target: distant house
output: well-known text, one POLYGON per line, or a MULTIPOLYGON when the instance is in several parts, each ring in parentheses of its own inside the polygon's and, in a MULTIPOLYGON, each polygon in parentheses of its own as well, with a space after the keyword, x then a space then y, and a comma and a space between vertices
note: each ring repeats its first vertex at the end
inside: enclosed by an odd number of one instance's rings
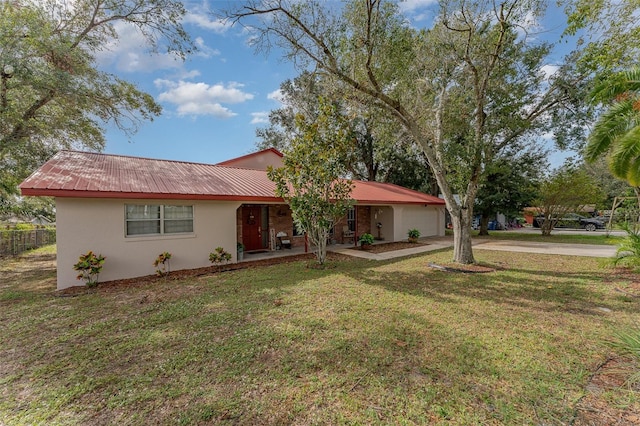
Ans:
POLYGON ((1 218, 0 221, 1 223, 5 223, 10 225, 23 224, 27 223, 34 225, 40 225, 53 226, 56 224, 50 220, 42 215, 38 215, 35 217, 30 217, 22 216, 13 215, 1 218))
MULTIPOLYGON (((210 265, 207 255, 220 245, 231 253, 236 262, 236 244, 243 243, 246 250, 276 250, 279 241, 276 236, 285 234, 293 246, 305 246, 304 238, 294 227, 289 207, 275 193, 275 184, 269 180, 265 171, 268 165, 282 165, 282 154, 272 148, 214 165, 73 151, 61 151, 19 185, 23 196, 55 196, 57 219, 57 285, 59 289, 81 284, 72 268, 81 254, 91 250, 107 257, 100 281, 137 277, 154 273, 153 261, 160 252, 172 252, 171 266, 173 270, 197 268, 210 265)), ((439 236, 444 234, 444 200, 394 185, 375 182, 355 181, 352 196, 356 204, 343 221, 335 226, 332 242, 353 244, 359 235, 367 233, 388 241, 406 240, 407 229, 418 228, 423 236, 439 236)))

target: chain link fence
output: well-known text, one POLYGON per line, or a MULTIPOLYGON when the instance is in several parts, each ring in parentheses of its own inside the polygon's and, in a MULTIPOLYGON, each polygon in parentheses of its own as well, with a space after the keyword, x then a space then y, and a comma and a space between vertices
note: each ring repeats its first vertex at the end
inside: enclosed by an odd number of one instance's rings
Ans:
POLYGON ((0 256, 9 256, 16 255, 28 250, 55 243, 56 241, 56 228, 38 228, 40 229, 20 230, 0 230, 0 256))

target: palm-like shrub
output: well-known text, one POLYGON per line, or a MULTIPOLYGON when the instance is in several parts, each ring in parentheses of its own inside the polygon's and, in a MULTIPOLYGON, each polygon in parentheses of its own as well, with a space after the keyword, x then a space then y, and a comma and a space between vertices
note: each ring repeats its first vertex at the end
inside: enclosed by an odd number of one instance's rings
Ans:
MULTIPOLYGON (((640 363, 640 328, 633 329, 616 333, 613 345, 615 348, 626 354, 631 356, 636 362, 640 363)), ((640 371, 636 371, 628 380, 628 383, 635 384, 640 382, 640 371)))
POLYGON ((633 227, 627 222, 622 225, 623 229, 627 234, 624 240, 620 243, 616 252, 616 256, 613 260, 614 265, 620 265, 635 268, 640 268, 640 229, 637 227, 633 227))

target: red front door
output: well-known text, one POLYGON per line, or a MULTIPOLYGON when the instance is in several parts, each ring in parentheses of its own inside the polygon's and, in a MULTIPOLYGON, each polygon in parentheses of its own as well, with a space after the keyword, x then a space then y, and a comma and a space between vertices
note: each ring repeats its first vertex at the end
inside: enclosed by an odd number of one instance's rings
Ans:
POLYGON ((261 207, 243 207, 242 216, 242 232, 243 242, 247 251, 263 249, 262 243, 261 214, 261 207))

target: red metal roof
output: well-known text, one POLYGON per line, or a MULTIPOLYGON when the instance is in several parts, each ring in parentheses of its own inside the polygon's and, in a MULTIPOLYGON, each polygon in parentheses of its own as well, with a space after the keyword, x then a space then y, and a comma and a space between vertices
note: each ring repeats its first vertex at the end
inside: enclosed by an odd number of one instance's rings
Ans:
MULTIPOLYGON (((258 202, 282 202, 281 198, 275 196, 275 186, 264 171, 205 164, 73 151, 61 151, 25 180, 20 186, 22 195, 64 197, 165 199, 214 200, 228 200, 258 202)), ((445 204, 441 199, 394 185, 375 182, 354 181, 352 197, 360 204, 445 204)))
POLYGON ((445 205, 444 200, 434 196, 426 194, 393 184, 369 181, 353 181, 355 185, 350 196, 360 204, 414 204, 445 205))

